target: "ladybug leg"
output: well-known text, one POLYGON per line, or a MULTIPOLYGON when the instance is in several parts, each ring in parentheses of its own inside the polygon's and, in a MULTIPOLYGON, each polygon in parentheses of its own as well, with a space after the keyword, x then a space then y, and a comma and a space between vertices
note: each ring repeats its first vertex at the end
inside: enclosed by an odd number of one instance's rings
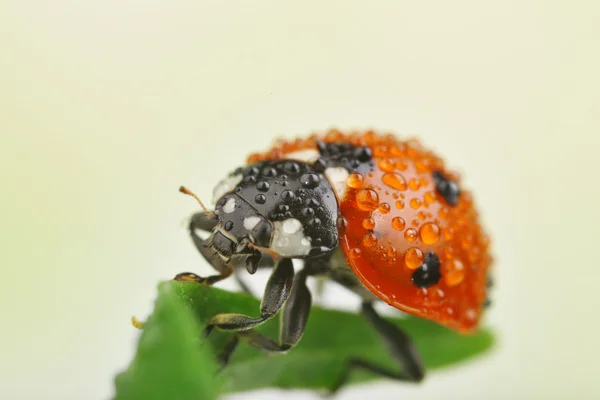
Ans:
POLYGON ((210 232, 216 226, 218 222, 218 218, 213 215, 210 215, 205 212, 199 212, 192 215, 188 228, 192 237, 200 239, 195 231, 197 229, 203 231, 210 232))
POLYGON ((271 255, 264 253, 259 253, 260 257, 251 263, 249 263, 247 258, 245 267, 243 262, 234 266, 234 278, 244 293, 245 292, 253 297, 257 297, 250 288, 242 277, 243 269, 245 269, 252 275, 259 269, 273 268, 275 262, 271 255))
POLYGON ((220 330, 227 331, 245 331, 260 325, 274 317, 279 311, 288 298, 292 289, 292 283, 294 279, 294 270, 292 260, 288 258, 284 258, 275 267, 267 283, 260 309, 261 316, 257 318, 239 314, 227 313, 229 314, 217 314, 209 321, 205 331, 207 336, 215 327, 220 330))
POLYGON ((394 325, 380 317, 376 312, 370 303, 363 303, 362 308, 362 312, 365 317, 375 328, 387 346, 392 356, 398 363, 401 369, 399 373, 365 360, 357 358, 352 358, 348 360, 344 370, 330 390, 330 394, 336 393, 347 381, 352 371, 360 368, 388 378, 417 383, 422 381, 425 375, 424 368, 421 360, 416 348, 407 334, 394 325))
POLYGON ((268 353, 285 353, 295 346, 300 340, 303 334, 308 318, 312 302, 312 298, 309 290, 306 284, 306 279, 309 274, 304 269, 298 273, 294 279, 292 289, 290 294, 281 313, 280 336, 279 343, 267 336, 253 330, 241 331, 237 332, 233 340, 226 345, 224 351, 220 354, 219 359, 224 367, 235 349, 240 339, 245 341, 249 344, 262 350, 268 353))
POLYGON ((223 260, 213 254, 206 245, 206 241, 197 234, 196 230, 211 231, 216 225, 218 221, 215 217, 204 212, 200 212, 193 215, 188 226, 189 232, 195 246, 204 257, 219 274, 206 277, 202 277, 194 273, 188 272, 177 274, 174 279, 178 281, 189 281, 207 285, 211 285, 228 277, 232 274, 232 269, 230 265, 224 263, 223 260))
POLYGON ((211 253, 207 247, 198 247, 201 253, 211 265, 219 274, 203 277, 191 272, 185 272, 177 274, 173 279, 177 281, 195 282, 199 284, 208 285, 212 285, 231 276, 233 272, 232 269, 231 264, 226 264, 223 260, 211 253))
POLYGON ((199 230, 207 232, 211 232, 213 228, 217 225, 218 219, 214 215, 210 215, 204 212, 200 212, 193 215, 188 226, 189 233, 195 246, 202 255, 206 258, 208 254, 205 244, 205 240, 200 237, 196 231, 199 230))

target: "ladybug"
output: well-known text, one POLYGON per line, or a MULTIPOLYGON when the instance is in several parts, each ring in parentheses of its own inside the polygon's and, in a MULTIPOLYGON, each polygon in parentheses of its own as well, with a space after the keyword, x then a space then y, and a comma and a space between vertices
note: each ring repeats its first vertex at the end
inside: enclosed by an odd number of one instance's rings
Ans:
MULTIPOLYGON (((286 353, 299 342, 305 328, 312 302, 306 283, 308 276, 324 276, 362 297, 362 313, 388 344, 402 372, 396 372, 361 359, 351 359, 331 390, 335 391, 343 385, 354 368, 360 368, 403 381, 420 382, 425 376, 422 362, 410 338, 397 327, 380 317, 373 308, 373 302, 382 301, 401 311, 434 321, 462 333, 475 331, 488 301, 489 272, 492 262, 489 239, 481 226, 471 193, 462 187, 459 175, 447 169, 441 158, 414 139, 402 141, 390 134, 384 135, 372 131, 348 133, 332 130, 292 141, 280 140, 268 151, 250 155, 245 165, 232 172, 214 188, 214 211, 206 209, 191 216, 189 231, 194 245, 219 274, 206 277, 187 272, 177 275, 175 279, 211 285, 232 275, 246 288, 239 276, 245 270, 252 275, 259 268, 272 268, 260 309, 260 317, 232 314, 217 314, 208 322, 207 335, 213 328, 236 333, 221 355, 220 360, 225 365, 240 339, 269 353, 286 353), (282 311, 280 342, 252 330, 282 311), (292 259, 303 259, 303 268, 295 274, 292 259), (208 236, 202 239, 197 231, 205 231, 208 236)), ((192 195, 186 188, 183 192, 192 195)))

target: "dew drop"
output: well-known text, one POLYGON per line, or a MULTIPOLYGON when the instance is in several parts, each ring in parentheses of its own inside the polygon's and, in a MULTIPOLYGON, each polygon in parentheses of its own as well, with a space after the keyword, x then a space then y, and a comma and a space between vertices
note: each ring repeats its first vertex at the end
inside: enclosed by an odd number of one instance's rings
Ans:
POLYGON ((453 238, 455 230, 451 227, 447 227, 449 228, 444 229, 443 235, 446 240, 450 240, 453 238))
POLYGON ((314 209, 309 207, 306 207, 302 209, 301 213, 303 217, 309 218, 313 217, 315 214, 314 209))
POLYGON ((455 251, 453 247, 451 246, 449 246, 445 248, 444 253, 444 257, 449 260, 453 259, 454 257, 455 251))
POLYGON ((260 191, 265 192, 269 190, 270 186, 269 182, 264 181, 260 181, 257 185, 257 189, 260 191))
POLYGON ((376 245, 377 243, 377 238, 374 234, 370 233, 365 235, 364 235, 362 239, 362 242, 365 247, 370 248, 376 245))
POLYGON ((457 286, 459 284, 464 280, 465 271, 464 270, 464 264, 458 259, 453 259, 450 263, 450 267, 445 276, 445 281, 448 286, 451 287, 457 286))
POLYGON ((424 256, 422 251, 415 247, 411 247, 406 251, 404 259, 406 266, 410 269, 414 270, 420 267, 423 263, 424 256))
POLYGON ((393 162, 387 159, 383 159, 379 161, 378 165, 380 169, 386 172, 393 172, 395 168, 395 166, 393 162))
POLYGON ((309 174, 305 174, 300 177, 300 182, 304 187, 313 188, 318 186, 320 182, 320 178, 319 175, 310 173, 309 174))
POLYGON ((273 177, 277 175, 277 172, 275 168, 269 167, 265 167, 262 171, 262 175, 268 177, 273 177))
POLYGON ((448 209, 444 207, 442 209, 441 207, 438 213, 438 216, 443 220, 447 219, 448 217, 448 209))
POLYGON ((387 203, 381 203, 378 208, 378 211, 382 214, 386 214, 390 212, 390 205, 387 203))
POLYGON ((359 189, 363 186, 364 182, 364 178, 362 174, 356 173, 352 173, 348 176, 347 181, 348 188, 349 187, 355 189, 359 189))
POLYGON ((404 235, 406 240, 409 242, 414 242, 417 238, 418 234, 416 230, 412 228, 410 228, 406 230, 404 235))
POLYGON ((401 161, 397 161, 395 164, 396 169, 403 171, 405 171, 407 168, 407 164, 401 161))
POLYGON ((477 247, 473 247, 469 250, 468 254, 468 258, 471 263, 476 263, 480 256, 481 252, 481 250, 477 247))
POLYGON ((371 218, 367 218, 362 221, 362 225, 364 229, 370 230, 374 229, 375 225, 375 221, 371 218))
POLYGON ((379 196, 374 190, 370 189, 362 189, 358 191, 356 197, 356 201, 358 208, 364 211, 373 211, 378 208, 379 202, 379 196))
POLYGON ((386 172, 382 177, 382 179, 383 183, 392 188, 398 190, 406 190, 406 182, 403 176, 397 173, 390 172, 386 172))
POLYGON ((266 197, 264 194, 257 194, 254 199, 257 204, 263 204, 265 203, 267 198, 266 197))
POLYGON ((465 313, 465 317, 469 320, 473 321, 477 319, 477 313, 474 309, 470 308, 471 309, 467 309, 465 313))
POLYGON ((425 204, 430 205, 434 203, 435 201, 435 194, 432 192, 426 192, 424 196, 425 204))
POLYGON ((430 245, 436 244, 439 240, 441 235, 440 230, 438 226, 432 223, 425 223, 420 229, 420 237, 423 243, 430 245))
POLYGON ((281 195, 281 198, 285 201, 290 201, 294 199, 295 198, 295 194, 292 191, 288 190, 284 190, 281 195))
POLYGON ((421 206, 421 202, 418 198, 414 198, 410 200, 410 204, 411 208, 416 209, 417 209, 421 206))
POLYGON ((392 228, 398 231, 402 231, 405 227, 405 222, 403 218, 401 217, 394 217, 392 220, 392 228))
POLYGON ((411 178, 408 183, 408 187, 412 190, 415 191, 419 190, 420 186, 420 181, 415 178, 411 178))
POLYGON ((400 209, 400 210, 404 209, 405 205, 404 201, 400 200, 398 200, 395 204, 396 208, 400 209))

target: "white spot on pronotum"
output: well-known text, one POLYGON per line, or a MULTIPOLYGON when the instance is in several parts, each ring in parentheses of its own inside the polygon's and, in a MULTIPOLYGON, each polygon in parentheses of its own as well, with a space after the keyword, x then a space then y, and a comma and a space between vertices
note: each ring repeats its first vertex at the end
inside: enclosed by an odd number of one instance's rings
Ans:
POLYGON ((248 217, 243 220, 243 224, 244 228, 248 230, 252 230, 260 221, 260 217, 256 216, 252 216, 248 217))
POLYGON ((310 238, 305 236, 301 223, 295 219, 289 219, 282 221, 277 221, 273 222, 273 234, 270 248, 282 256, 287 257, 295 257, 307 255, 311 248, 310 238))
POLYGON ((293 234, 299 231, 301 227, 301 225, 300 221, 294 218, 292 218, 284 220, 282 226, 284 233, 289 234, 293 234))
POLYGON ((349 175, 348 171, 342 167, 333 167, 325 169, 325 175, 331 184, 337 196, 340 200, 344 199, 346 193, 347 187, 347 179, 349 175))
POLYGON ((217 203, 220 198, 226 194, 232 192, 242 179, 242 174, 237 175, 229 176, 219 182, 213 191, 213 203, 217 203))
POLYGON ((226 203, 223 207, 223 211, 226 213, 230 213, 234 211, 236 203, 235 204, 235 200, 232 196, 232 198, 229 198, 226 203))
POLYGON ((285 157, 287 159, 291 159, 308 163, 312 163, 320 157, 320 153, 315 149, 306 149, 304 150, 300 150, 286 154, 285 157))

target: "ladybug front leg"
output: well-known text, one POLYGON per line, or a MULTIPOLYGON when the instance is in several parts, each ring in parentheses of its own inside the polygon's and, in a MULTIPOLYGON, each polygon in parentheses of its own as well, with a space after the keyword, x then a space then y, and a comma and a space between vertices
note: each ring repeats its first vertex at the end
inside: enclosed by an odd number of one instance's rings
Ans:
POLYGON ((219 274, 206 277, 202 277, 194 273, 188 272, 177 274, 174 279, 178 281, 189 281, 201 284, 211 285, 228 277, 232 274, 232 267, 226 263, 212 252, 209 249, 206 245, 206 241, 197 234, 196 230, 209 232, 217 225, 218 220, 213 214, 209 214, 205 212, 200 212, 193 215, 188 226, 190 236, 196 248, 210 264, 219 274))
POLYGON ((223 367, 227 364, 229 358, 235 349, 240 339, 255 347, 268 353, 285 353, 294 347, 300 340, 306 326, 312 303, 312 299, 311 294, 306 284, 306 280, 308 275, 307 270, 301 270, 294 278, 291 292, 281 313, 280 334, 279 343, 267 336, 252 330, 242 331, 238 331, 231 341, 227 344, 219 357, 223 367))
POLYGON ((248 271, 251 275, 255 273, 258 269, 273 268, 275 262, 272 256, 266 253, 259 253, 260 257, 252 259, 250 257, 245 260, 245 266, 244 263, 238 264, 233 266, 234 272, 234 278, 238 284, 242 291, 252 296, 252 297, 256 297, 255 295, 243 278, 242 279, 241 275, 244 269, 248 271))
POLYGON ((365 317, 375 328, 389 349, 392 356, 398 363, 400 367, 400 372, 393 371, 363 359, 353 358, 347 361, 345 368, 331 389, 330 393, 334 395, 347 381, 352 371, 356 369, 362 369, 389 378, 398 380, 418 383, 424 379, 425 374, 423 364, 415 346, 409 336, 397 327, 379 316, 374 309, 371 303, 363 303, 362 308, 362 312, 365 317))
POLYGON ((288 258, 283 258, 275 267, 267 283, 260 309, 261 317, 251 317, 246 315, 229 313, 215 315, 208 323, 206 330, 207 335, 215 328, 225 331, 239 331, 248 330, 260 325, 274 317, 279 311, 289 296, 292 288, 292 283, 294 279, 294 270, 292 260, 288 258))

